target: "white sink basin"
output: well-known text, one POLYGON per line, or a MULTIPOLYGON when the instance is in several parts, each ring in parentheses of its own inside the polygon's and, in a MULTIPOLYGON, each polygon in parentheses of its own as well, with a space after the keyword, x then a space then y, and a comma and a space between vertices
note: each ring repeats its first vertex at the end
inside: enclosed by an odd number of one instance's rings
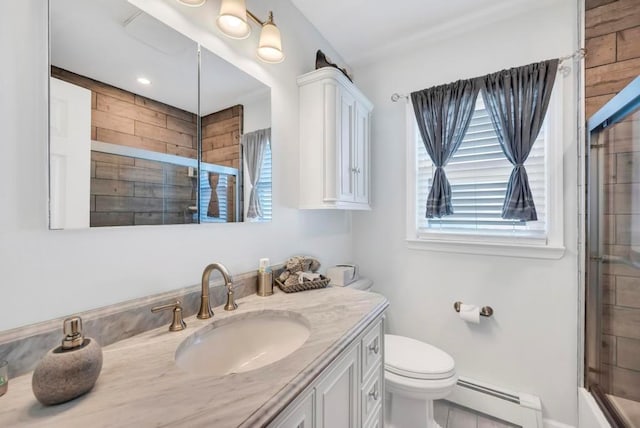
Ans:
POLYGON ((258 311, 237 315, 213 323, 210 327, 206 327, 184 340, 177 349, 175 356, 176 364, 183 370, 200 375, 223 376, 228 374, 245 372, 259 368, 278 361, 292 353, 304 344, 310 333, 309 324, 304 317, 294 312, 282 311, 258 311))

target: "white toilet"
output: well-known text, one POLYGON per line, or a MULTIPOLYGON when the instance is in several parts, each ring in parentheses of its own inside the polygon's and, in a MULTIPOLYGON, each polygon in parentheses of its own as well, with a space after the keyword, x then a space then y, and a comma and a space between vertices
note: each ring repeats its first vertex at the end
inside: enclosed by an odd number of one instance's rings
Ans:
MULTIPOLYGON (((385 417, 385 428, 437 428, 441 427, 434 421, 433 401, 444 398, 451 393, 458 379, 455 370, 455 363, 452 357, 445 352, 429 344, 406 337, 387 334, 385 338, 385 388, 386 392, 385 417)), ((374 283, 370 280, 363 278, 346 287, 369 291, 374 283)))

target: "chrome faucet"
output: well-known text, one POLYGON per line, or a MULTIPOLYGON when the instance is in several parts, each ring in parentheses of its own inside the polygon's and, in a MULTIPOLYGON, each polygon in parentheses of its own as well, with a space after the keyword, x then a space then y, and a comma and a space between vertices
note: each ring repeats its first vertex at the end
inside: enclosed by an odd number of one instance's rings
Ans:
POLYGON ((217 270, 221 273, 225 282, 225 286, 227 287, 227 302, 224 309, 228 311, 234 310, 237 308, 237 304, 235 303, 234 298, 232 279, 225 266, 219 263, 212 263, 205 268, 202 275, 202 280, 201 303, 197 318, 202 319, 206 319, 210 318, 214 315, 210 305, 210 295, 209 284, 212 271, 217 270))

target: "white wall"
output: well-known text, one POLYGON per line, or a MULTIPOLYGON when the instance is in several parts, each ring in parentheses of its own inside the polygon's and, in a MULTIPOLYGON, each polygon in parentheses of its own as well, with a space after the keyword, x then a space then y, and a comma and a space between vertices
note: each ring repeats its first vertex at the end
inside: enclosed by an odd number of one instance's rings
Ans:
MULTIPOLYGON (((204 38, 209 49, 224 56, 272 87, 272 103, 274 170, 274 222, 267 224, 225 224, 108 228, 85 230, 49 231, 47 224, 47 2, 40 0, 25 0, 16 2, 0 2, 0 47, 3 57, 0 85, 0 140, 3 146, 0 161, 0 268, 3 309, 0 318, 0 330, 7 329, 129 299, 199 283, 202 270, 207 263, 218 261, 225 263, 233 274, 256 269, 259 257, 270 257, 275 263, 301 251, 319 256, 326 266, 350 258, 351 244, 350 218, 348 214, 337 212, 307 212, 297 210, 298 144, 298 95, 295 77, 313 69, 316 49, 321 48, 338 57, 326 42, 287 0, 274 0, 270 3, 282 32, 287 58, 283 64, 268 66, 255 61, 258 31, 249 39, 242 41, 223 41, 215 35, 211 17, 216 1, 208 1, 206 10, 188 10, 199 17, 199 27, 193 27, 184 16, 174 14, 179 7, 174 0, 163 3, 142 0, 150 7, 156 7, 168 21, 204 38)), ((249 7, 261 16, 267 14, 260 2, 248 1, 249 7)))
POLYGON ((244 133, 247 133, 261 129, 268 128, 271 126, 271 106, 269 92, 257 95, 242 101, 244 117, 244 133))
POLYGON ((405 193, 406 165, 405 104, 390 102, 390 95, 395 92, 406 93, 439 84, 482 75, 502 69, 569 54, 576 49, 576 18, 575 1, 544 2, 544 7, 449 38, 427 43, 408 52, 387 56, 375 63, 356 67, 354 73, 358 85, 374 102, 372 146, 373 178, 373 208, 371 212, 355 213, 353 219, 355 260, 361 267, 362 274, 375 280, 375 289, 390 299, 389 330, 429 342, 449 352, 456 361, 459 374, 518 391, 531 393, 542 397, 544 417, 575 426, 577 421, 577 184, 576 105, 573 78, 558 76, 557 84, 564 85, 564 137, 565 254, 561 260, 546 260, 408 250, 405 240, 406 197, 405 193), (494 307, 495 315, 477 326, 466 324, 456 317, 452 304, 457 300, 494 307))

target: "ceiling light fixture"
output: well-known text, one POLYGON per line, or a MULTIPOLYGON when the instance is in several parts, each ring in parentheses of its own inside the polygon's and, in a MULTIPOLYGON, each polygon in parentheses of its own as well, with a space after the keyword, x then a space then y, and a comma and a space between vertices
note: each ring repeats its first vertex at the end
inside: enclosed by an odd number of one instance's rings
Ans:
POLYGON ((228 37, 235 39, 244 39, 248 37, 252 31, 247 19, 248 12, 244 0, 223 0, 220 7, 220 12, 216 20, 217 27, 228 37))
POLYGON ((222 0, 219 14, 216 23, 221 32, 227 36, 234 39, 245 39, 250 35, 251 29, 247 17, 250 18, 262 27, 257 53, 258 58, 264 62, 271 63, 278 63, 284 61, 284 55, 282 49, 281 36, 278 28, 274 23, 273 14, 270 10, 267 21, 263 22, 247 9, 244 0, 222 0))
POLYGON ((180 3, 187 6, 194 7, 198 7, 203 5, 206 1, 207 0, 176 0, 180 3))
POLYGON ((151 83, 152 82, 148 79, 144 77, 138 77, 137 80, 137 82, 143 85, 150 85, 151 83))
POLYGON ((281 63, 284 59, 284 55, 282 49, 281 38, 280 31, 273 21, 273 15, 270 10, 267 22, 261 24, 262 27, 257 54, 262 61, 269 63, 281 63))

